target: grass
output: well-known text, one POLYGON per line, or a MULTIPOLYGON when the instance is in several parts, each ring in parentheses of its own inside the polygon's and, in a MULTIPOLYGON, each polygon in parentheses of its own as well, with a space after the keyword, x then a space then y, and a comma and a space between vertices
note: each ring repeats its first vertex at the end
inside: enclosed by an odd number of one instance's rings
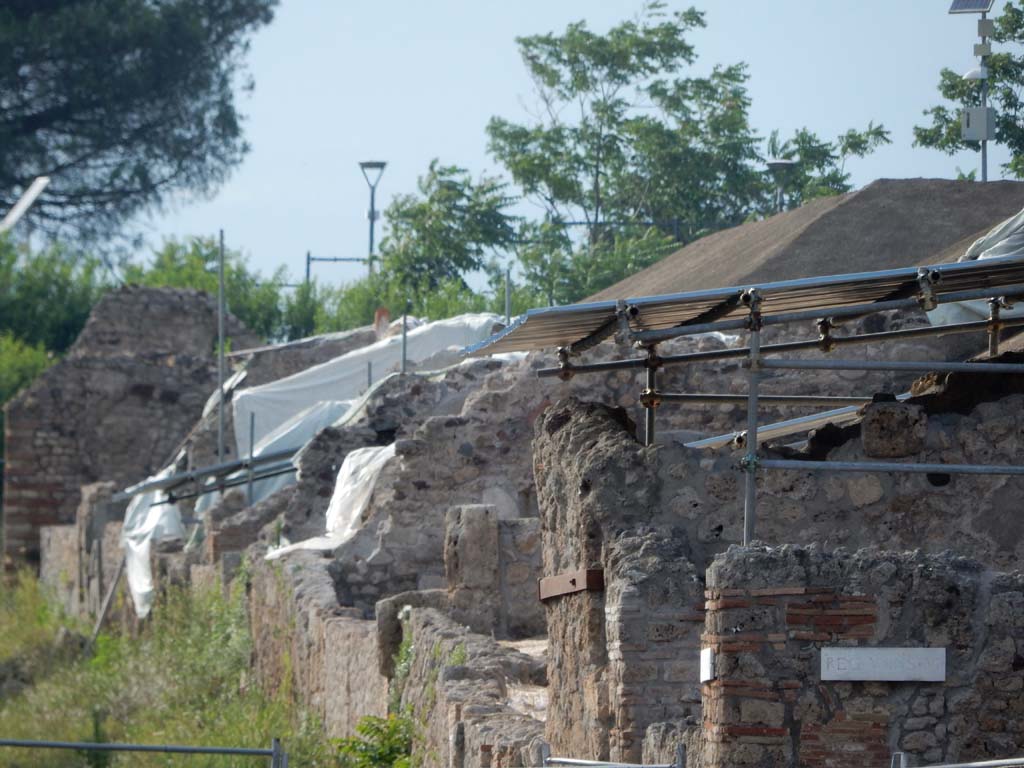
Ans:
MULTIPOLYGON (((0 734, 7 738, 269 748, 272 736, 282 739, 293 766, 338 766, 337 750, 324 737, 319 723, 296 707, 285 692, 268 699, 248 678, 251 642, 241 589, 225 598, 218 589, 200 593, 173 588, 160 603, 138 638, 115 634, 101 635, 92 656, 54 656, 53 637, 65 618, 52 608, 33 578, 21 575, 12 587, 0 593, 0 660, 31 659, 35 668, 34 685, 0 702, 0 734)), ((0 765, 9 768, 91 768, 95 766, 181 766, 185 768, 218 768, 266 764, 259 758, 94 753, 90 755, 51 750, 17 750, 0 748, 0 765)))

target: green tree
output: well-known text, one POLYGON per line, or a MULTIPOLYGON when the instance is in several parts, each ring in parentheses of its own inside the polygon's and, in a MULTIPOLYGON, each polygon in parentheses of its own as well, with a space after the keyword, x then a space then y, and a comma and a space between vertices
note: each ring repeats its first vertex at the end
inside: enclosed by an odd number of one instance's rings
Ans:
MULTIPOLYGON (((216 297, 218 290, 219 246, 215 238, 191 238, 186 241, 169 240, 155 253, 152 265, 128 264, 123 271, 124 282, 156 287, 192 288, 205 291, 216 297)), ((282 285, 286 281, 283 267, 268 279, 256 272, 250 271, 240 253, 229 250, 225 254, 225 300, 229 310, 254 332, 270 340, 280 339, 284 334, 282 327, 283 315, 282 285)))
POLYGON ((68 228, 82 235, 105 236, 118 231, 127 218, 183 192, 205 194, 217 187, 247 152, 234 94, 240 79, 247 88, 242 60, 253 32, 270 21, 276 0, 15 0, 0 7, 0 161, 0 208, 10 208, 20 189, 38 174, 50 174, 52 182, 28 215, 49 233, 68 228))
MULTIPOLYGON (((1024 178, 1024 103, 1021 98, 1024 87, 1024 55, 1001 50, 987 57, 988 80, 990 104, 996 108, 995 142, 1004 145, 1010 150, 1011 158, 1003 167, 1004 171, 1015 178, 1024 178)), ((961 107, 981 106, 982 80, 965 80, 947 67, 940 71, 938 90, 943 99, 953 104, 941 104, 924 111, 924 115, 930 118, 931 125, 914 127, 914 145, 939 150, 950 155, 962 150, 980 151, 980 142, 966 141, 961 138, 961 107)), ((992 40, 1000 44, 1024 44, 1024 2, 1015 0, 1004 4, 1001 14, 995 20, 995 33, 992 40)))
POLYGON ((383 268, 388 280, 398 283, 411 295, 434 290, 447 280, 461 281, 466 273, 482 268, 488 251, 508 247, 515 236, 514 218, 505 211, 514 201, 506 194, 506 185, 494 178, 483 177, 476 183, 464 169, 454 166, 442 166, 436 158, 418 182, 419 194, 398 196, 385 211, 386 233, 380 248, 383 268))
MULTIPOLYGON (((777 130, 772 132, 766 146, 768 157, 795 161, 791 167, 778 171, 785 195, 785 206, 790 209, 798 207, 811 199, 845 193, 853 188, 845 165, 849 157, 864 157, 880 146, 891 143, 890 134, 882 125, 870 121, 865 131, 850 129, 833 141, 825 141, 805 127, 797 130, 789 140, 781 141, 777 130)), ((762 207, 765 213, 774 212, 775 206, 773 202, 762 207)))
POLYGON ((99 261, 88 256, 74 253, 59 245, 53 245, 36 253, 15 245, 8 237, 0 237, 0 332, 6 332, 29 345, 60 353, 68 349, 81 331, 94 304, 109 287, 99 261))
POLYGON ((607 222, 650 220, 684 240, 742 221, 763 191, 763 180, 749 165, 757 158, 757 141, 747 120, 746 68, 742 65, 716 67, 709 77, 684 77, 678 73, 697 59, 687 35, 705 24, 702 13, 692 9, 667 14, 661 2, 649 2, 636 19, 618 24, 603 35, 590 31, 584 22, 571 23, 562 35, 548 34, 517 38, 520 53, 532 77, 538 105, 534 122, 523 125, 494 116, 488 124, 489 149, 527 196, 542 205, 550 222, 583 221, 592 244, 608 234, 607 222))

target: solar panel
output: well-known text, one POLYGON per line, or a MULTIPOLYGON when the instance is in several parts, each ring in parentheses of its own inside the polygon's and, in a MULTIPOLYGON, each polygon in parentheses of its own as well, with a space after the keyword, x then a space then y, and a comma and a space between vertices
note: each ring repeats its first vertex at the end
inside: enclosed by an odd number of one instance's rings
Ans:
MULTIPOLYGON (((663 330, 682 325, 695 325, 716 322, 734 323, 749 312, 737 299, 746 288, 756 287, 762 300, 763 316, 802 311, 820 312, 823 317, 838 308, 915 296, 918 289, 918 267, 880 271, 807 278, 748 286, 738 286, 625 300, 625 304, 636 309, 629 319, 631 331, 663 330)), ((484 355, 504 352, 537 350, 568 346, 605 333, 617 320, 618 303, 613 300, 530 310, 497 335, 464 351, 471 355, 484 355)), ((999 287, 1024 284, 1024 260, 1017 255, 998 258, 933 266, 925 269, 939 275, 933 289, 936 296, 959 291, 991 288, 993 295, 999 295, 999 287)))
POLYGON ((994 4, 994 0, 953 0, 952 4, 949 10, 949 14, 968 13, 988 13, 994 4))

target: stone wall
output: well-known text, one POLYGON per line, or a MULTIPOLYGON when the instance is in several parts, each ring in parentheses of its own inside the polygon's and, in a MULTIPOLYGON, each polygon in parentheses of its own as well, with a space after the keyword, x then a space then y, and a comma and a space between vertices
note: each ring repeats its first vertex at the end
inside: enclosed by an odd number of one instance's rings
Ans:
MULTIPOLYGON (((606 591, 570 594, 547 601, 551 687, 563 693, 551 701, 548 731, 554 753, 585 758, 639 761, 648 727, 665 721, 682 727, 699 716, 696 652, 701 624, 702 576, 711 559, 742 536, 741 473, 729 451, 697 452, 672 442, 648 447, 637 444, 627 412, 569 400, 553 405, 537 420, 534 459, 542 526, 545 577, 583 568, 603 568, 606 591)), ((828 549, 879 546, 900 550, 918 548, 935 553, 951 548, 997 569, 1014 568, 1024 554, 1024 538, 1016 520, 1024 483, 1019 477, 843 474, 790 470, 762 472, 758 480, 758 538, 773 543, 820 543, 828 549)), ((867 407, 861 422, 845 429, 822 428, 803 453, 767 450, 773 456, 867 460, 883 454, 918 461, 1019 465, 1024 455, 1024 396, 1014 393, 1021 383, 975 375, 918 382, 919 397, 907 405, 880 403, 867 407)))
POLYGON ((434 609, 417 608, 411 610, 403 626, 412 639, 407 675, 395 681, 401 693, 400 705, 411 713, 417 726, 417 735, 414 741, 413 761, 425 768, 509 768, 541 765, 541 741, 543 723, 514 709, 509 702, 509 686, 513 684, 540 686, 545 684, 545 661, 499 645, 490 637, 466 632, 465 628, 434 609))
MULTIPOLYGON (((217 381, 214 354, 217 323, 215 302, 203 292, 169 289, 146 289, 129 286, 108 293, 95 307, 81 335, 64 358, 6 404, 3 526, 6 555, 38 563, 40 526, 73 523, 82 485, 108 480, 126 487, 164 466, 178 443, 200 416, 204 402, 217 381)), ((254 339, 231 317, 228 328, 236 342, 254 339)))
MULTIPOLYGON (((40 578, 56 595, 63 609, 71 615, 91 619, 98 615, 107 592, 116 577, 123 555, 120 545, 120 535, 125 503, 111 503, 111 496, 118 490, 114 483, 104 482, 82 487, 81 498, 73 525, 44 526, 40 530, 40 578)), ((128 620, 125 587, 123 581, 120 585, 121 594, 113 601, 108 621, 128 620)))
POLYGON ((1024 576, 990 571, 973 561, 949 555, 868 551, 827 553, 817 547, 735 548, 719 556, 708 570, 705 647, 715 650, 714 678, 704 685, 705 766, 856 766, 888 764, 892 751, 907 752, 911 764, 999 759, 1017 756, 1024 750, 1024 738, 1019 729, 1024 710, 1024 576), (821 648, 837 646, 945 648, 946 682, 836 682, 821 679, 821 648))
POLYGON ((377 623, 352 616, 352 611, 339 607, 332 580, 326 570, 327 560, 311 553, 296 553, 285 563, 256 560, 252 569, 249 596, 249 611, 254 644, 253 656, 256 674, 269 695, 282 689, 291 691, 297 700, 321 718, 327 735, 331 737, 352 736, 361 717, 369 715, 383 716, 387 713, 388 681, 377 669, 377 623))

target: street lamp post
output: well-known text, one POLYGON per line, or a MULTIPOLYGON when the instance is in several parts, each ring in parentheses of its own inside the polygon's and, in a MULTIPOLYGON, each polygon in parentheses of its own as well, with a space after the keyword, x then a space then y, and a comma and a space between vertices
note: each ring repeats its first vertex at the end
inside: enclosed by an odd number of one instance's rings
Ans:
POLYGON ((377 214, 375 206, 375 193, 376 187, 386 166, 386 161, 361 161, 359 165, 370 190, 370 207, 368 212, 369 226, 368 270, 371 275, 374 271, 374 233, 377 214))

